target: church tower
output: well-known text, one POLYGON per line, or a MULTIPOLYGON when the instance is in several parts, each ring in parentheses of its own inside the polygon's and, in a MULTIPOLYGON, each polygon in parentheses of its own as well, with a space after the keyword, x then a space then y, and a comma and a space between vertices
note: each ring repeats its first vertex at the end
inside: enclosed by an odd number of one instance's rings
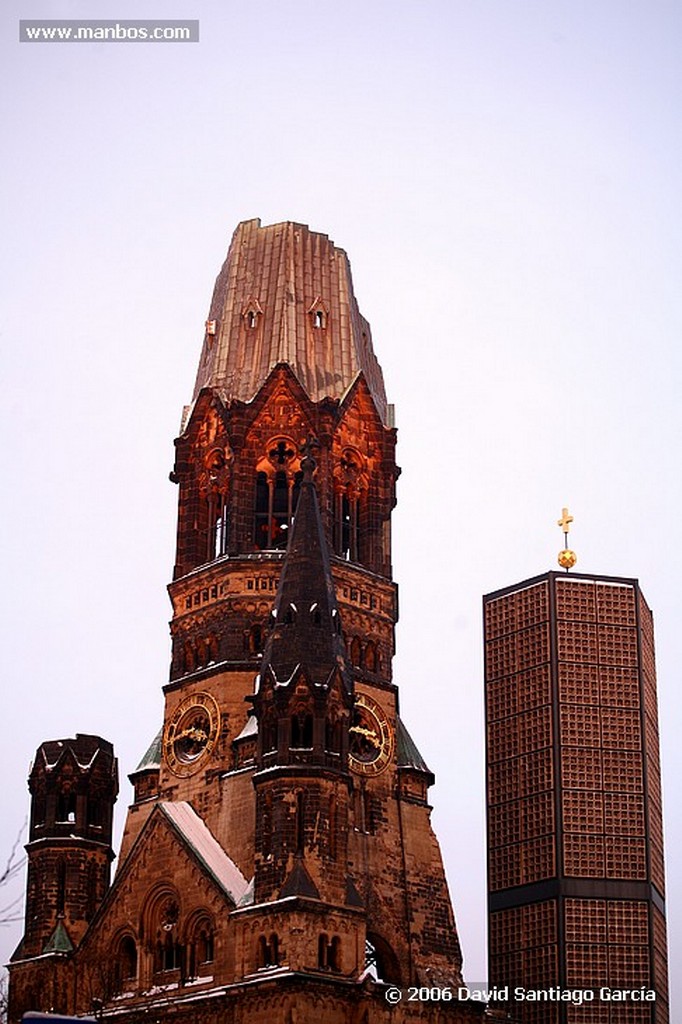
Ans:
POLYGON ((118 791, 117 763, 110 743, 96 736, 77 734, 75 738, 43 742, 37 751, 30 772, 31 811, 27 852, 28 869, 24 937, 13 959, 17 962, 13 977, 12 1003, 23 1000, 26 1005, 35 1005, 36 1000, 49 996, 50 1006, 62 1004, 67 997, 70 956, 78 946, 109 888, 111 863, 114 857, 112 846, 113 807, 118 791))
POLYGON ((513 1002, 513 1015, 524 1024, 626 1024, 669 1024, 662 811, 653 619, 637 580, 576 573, 550 572, 484 597, 488 800, 489 979, 493 985, 594 993, 581 1007, 567 1002, 513 1002))
POLYGON ((438 844, 431 828, 428 789, 435 780, 400 717, 398 688, 391 677, 398 595, 391 568, 391 519, 399 470, 395 461, 396 434, 368 324, 357 308, 347 255, 325 236, 293 222, 264 227, 255 219, 238 225, 211 300, 192 402, 184 414, 171 478, 178 488, 178 530, 171 598, 171 663, 162 728, 130 778, 134 788, 114 883, 72 955, 78 966, 66 1007, 132 1024, 143 1011, 178 1024, 285 1024, 316 1019, 335 1024, 479 1019, 484 1006, 455 999, 463 962, 438 844), (392 1005, 386 995, 388 985, 450 990, 453 1000, 392 1005))

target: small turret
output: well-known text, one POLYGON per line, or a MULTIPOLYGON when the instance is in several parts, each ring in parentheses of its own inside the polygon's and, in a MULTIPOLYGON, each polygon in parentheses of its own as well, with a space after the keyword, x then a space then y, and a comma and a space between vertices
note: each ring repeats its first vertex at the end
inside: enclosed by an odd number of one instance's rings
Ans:
POLYGON ((31 802, 25 935, 20 948, 21 958, 57 951, 61 953, 78 944, 109 886, 110 878, 113 808, 118 791, 117 764, 111 743, 96 736, 77 734, 75 738, 44 742, 38 749, 29 776, 31 802))

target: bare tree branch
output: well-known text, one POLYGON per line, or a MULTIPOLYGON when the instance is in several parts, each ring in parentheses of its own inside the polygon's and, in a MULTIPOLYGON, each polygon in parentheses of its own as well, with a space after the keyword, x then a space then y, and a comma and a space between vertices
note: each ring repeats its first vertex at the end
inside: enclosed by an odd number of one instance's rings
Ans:
MULTIPOLYGON (((11 883, 23 870, 27 858, 18 852, 26 826, 26 819, 17 835, 3 869, 0 872, 0 888, 11 883)), ((21 913, 17 910, 23 902, 23 892, 0 907, 0 925, 7 925, 15 922, 21 918, 21 913)))

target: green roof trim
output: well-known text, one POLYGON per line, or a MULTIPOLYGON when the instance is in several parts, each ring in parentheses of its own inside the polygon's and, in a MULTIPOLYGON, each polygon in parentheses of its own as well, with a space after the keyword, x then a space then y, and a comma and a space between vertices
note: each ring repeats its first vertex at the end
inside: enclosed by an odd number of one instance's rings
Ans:
POLYGON ((401 719, 397 718, 397 762, 399 767, 411 767, 424 772, 432 776, 432 774, 401 719))
POLYGON ((73 951, 74 947, 62 922, 59 921, 50 938, 43 948, 43 953, 69 953, 73 951))
POLYGON ((160 768, 162 749, 163 727, 162 727, 152 742, 135 770, 134 774, 142 771, 160 768))

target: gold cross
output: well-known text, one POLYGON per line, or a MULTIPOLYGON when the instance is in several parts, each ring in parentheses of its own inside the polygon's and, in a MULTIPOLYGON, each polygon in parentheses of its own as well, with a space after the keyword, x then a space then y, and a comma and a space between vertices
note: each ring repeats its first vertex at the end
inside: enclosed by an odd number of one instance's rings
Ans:
POLYGON ((564 534, 567 535, 569 531, 570 525, 573 521, 573 516, 569 514, 568 510, 565 506, 562 510, 562 515, 561 519, 557 521, 557 525, 563 528, 564 534))

